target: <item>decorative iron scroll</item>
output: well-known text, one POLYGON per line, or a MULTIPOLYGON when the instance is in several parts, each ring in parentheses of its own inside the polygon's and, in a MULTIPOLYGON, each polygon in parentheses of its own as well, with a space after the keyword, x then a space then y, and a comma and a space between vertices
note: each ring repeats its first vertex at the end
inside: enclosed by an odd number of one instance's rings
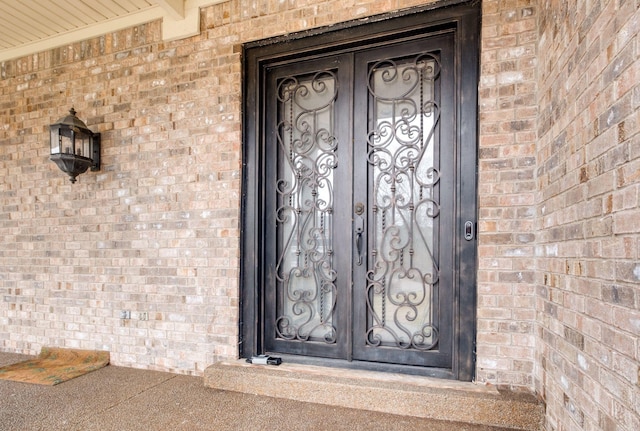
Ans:
POLYGON ((278 82, 278 176, 276 189, 278 197, 277 222, 278 257, 276 268, 278 302, 276 324, 277 337, 292 340, 336 343, 336 331, 333 314, 336 302, 336 273, 333 266, 333 172, 338 163, 336 152, 338 143, 334 136, 334 107, 338 88, 336 76, 332 71, 322 71, 311 75, 286 77, 278 82))
POLYGON ((439 272, 436 252, 438 245, 438 216, 440 211, 438 185, 440 178, 437 131, 440 113, 437 98, 437 87, 440 68, 437 56, 431 52, 400 61, 385 60, 372 65, 369 74, 370 116, 373 120, 373 127, 368 136, 368 161, 371 166, 369 182, 373 184, 372 208, 373 214, 370 218, 373 223, 370 258, 366 289, 368 313, 367 344, 371 346, 387 346, 405 349, 430 350, 436 348, 438 342, 437 309, 434 304, 437 299, 439 272))

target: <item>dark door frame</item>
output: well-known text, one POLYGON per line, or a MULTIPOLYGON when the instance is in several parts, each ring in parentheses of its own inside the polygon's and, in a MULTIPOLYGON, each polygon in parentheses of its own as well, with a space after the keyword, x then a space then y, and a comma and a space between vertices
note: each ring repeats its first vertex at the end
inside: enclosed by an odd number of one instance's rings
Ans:
MULTIPOLYGON (((260 293, 263 285, 272 280, 265 280, 266 272, 262 266, 265 246, 263 240, 265 227, 255 221, 262 219, 267 184, 262 181, 264 170, 265 133, 264 120, 258 113, 264 112, 264 101, 260 96, 265 84, 265 67, 299 57, 313 58, 330 52, 339 53, 352 47, 365 45, 370 46, 426 33, 454 32, 457 70, 456 93, 458 99, 456 117, 457 135, 461 142, 466 142, 465 153, 456 155, 458 172, 474 172, 477 181, 477 95, 479 59, 480 1, 458 1, 438 2, 428 6, 349 22, 338 25, 250 43, 243 46, 243 167, 241 209, 241 234, 239 355, 243 357, 263 353, 262 318, 264 303, 260 293)), ((475 368, 476 295, 477 246, 475 237, 469 242, 461 234, 467 221, 477 221, 477 189, 464 184, 462 175, 460 181, 457 192, 458 217, 456 224, 455 262, 459 274, 465 274, 464 286, 458 286, 457 326, 454 330, 456 341, 454 348, 457 360, 451 369, 439 369, 415 370, 383 365, 377 368, 463 380, 472 380, 475 368)), ((339 362, 339 366, 353 366, 339 362)))

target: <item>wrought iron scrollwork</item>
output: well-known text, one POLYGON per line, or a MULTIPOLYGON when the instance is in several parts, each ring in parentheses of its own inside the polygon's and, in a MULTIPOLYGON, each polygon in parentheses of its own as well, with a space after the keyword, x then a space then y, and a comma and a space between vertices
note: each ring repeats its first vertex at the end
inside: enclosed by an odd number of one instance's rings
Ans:
POLYGON ((440 116, 437 93, 437 85, 440 69, 436 53, 426 53, 407 61, 384 60, 372 65, 369 74, 368 86, 374 122, 368 137, 368 161, 372 168, 373 195, 371 199, 374 223, 370 266, 367 275, 366 294, 369 319, 366 341, 369 346, 390 346, 403 349, 432 350, 438 345, 437 315, 433 303, 437 295, 439 272, 438 264, 434 251, 437 247, 437 226, 440 209, 438 187, 441 173, 438 167, 437 133, 440 116))
POLYGON ((276 274, 278 286, 278 302, 276 322, 277 337, 288 340, 313 341, 336 343, 336 330, 333 317, 337 298, 336 273, 333 267, 333 171, 338 165, 336 152, 338 143, 333 133, 334 109, 338 88, 336 76, 333 71, 327 70, 308 76, 292 76, 282 79, 278 84, 279 119, 277 140, 279 149, 279 164, 276 190, 278 198, 277 216, 278 258, 276 266, 276 274))

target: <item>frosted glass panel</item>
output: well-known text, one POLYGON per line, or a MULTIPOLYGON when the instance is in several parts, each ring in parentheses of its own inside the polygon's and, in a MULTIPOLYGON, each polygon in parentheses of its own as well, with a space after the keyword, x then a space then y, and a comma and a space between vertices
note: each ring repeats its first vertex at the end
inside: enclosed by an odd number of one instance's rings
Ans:
POLYGON ((382 61, 372 66, 369 75, 369 88, 373 129, 369 133, 368 141, 371 191, 373 234, 366 293, 369 311, 367 341, 369 345, 428 350, 435 347, 438 339, 437 318, 433 312, 439 272, 436 256, 439 207, 438 198, 438 183, 440 176, 436 135, 439 117, 439 111, 436 99, 439 65, 435 57, 428 54, 398 61, 382 61))
POLYGON ((333 266, 333 202, 334 170, 337 165, 336 149, 337 143, 334 137, 334 103, 337 96, 337 86, 334 74, 328 70, 311 75, 288 77, 278 83, 279 110, 278 141, 279 146, 277 191, 278 199, 277 222, 278 257, 277 268, 277 292, 278 298, 276 328, 278 338, 335 343, 334 312, 337 292, 335 283, 336 275, 333 266))

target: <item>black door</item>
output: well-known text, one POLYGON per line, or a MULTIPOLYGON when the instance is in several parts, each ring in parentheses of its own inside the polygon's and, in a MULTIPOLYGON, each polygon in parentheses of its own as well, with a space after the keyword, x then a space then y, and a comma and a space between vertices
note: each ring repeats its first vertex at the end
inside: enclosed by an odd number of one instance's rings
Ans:
POLYGON ((453 339, 454 273, 455 168, 453 52, 452 35, 448 34, 404 42, 366 51, 355 56, 354 119, 354 201, 353 209, 355 245, 353 279, 353 359, 436 367, 447 366, 451 363, 453 339), (364 223, 363 234, 357 232, 364 223), (363 205, 366 212, 360 214, 363 205))
POLYGON ((430 32, 403 33, 380 40, 307 52, 303 55, 283 55, 263 62, 258 71, 262 85, 256 96, 257 151, 254 155, 259 180, 254 191, 261 198, 247 209, 256 229, 250 242, 261 246, 259 253, 243 259, 260 285, 243 298, 252 300, 244 315, 251 317, 253 352, 286 355, 289 360, 320 358, 353 366, 469 378, 472 337, 462 331, 473 331, 474 298, 475 262, 464 261, 465 254, 475 260, 475 132, 467 130, 465 140, 461 91, 462 68, 457 28, 444 26, 430 32))

